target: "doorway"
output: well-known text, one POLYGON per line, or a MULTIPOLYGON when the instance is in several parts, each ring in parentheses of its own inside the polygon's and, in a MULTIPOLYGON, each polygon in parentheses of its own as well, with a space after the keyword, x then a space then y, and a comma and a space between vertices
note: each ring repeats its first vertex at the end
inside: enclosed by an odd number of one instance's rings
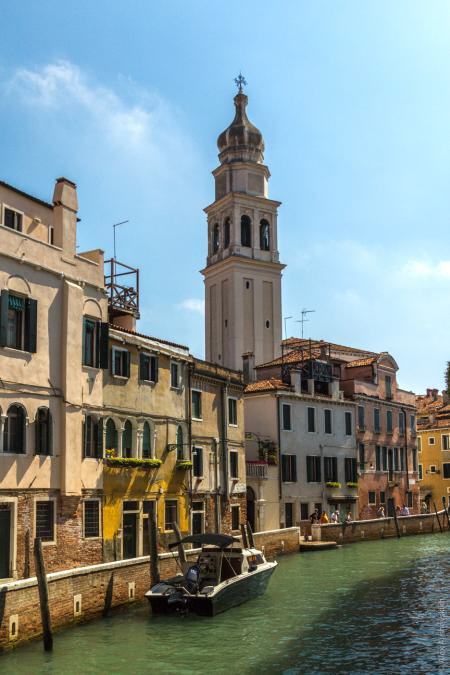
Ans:
POLYGON ((10 577, 11 551, 11 508, 5 504, 0 506, 0 579, 5 579, 10 577))
POLYGON ((139 503, 134 501, 126 501, 123 506, 122 535, 122 555, 123 559, 128 559, 137 557, 138 553, 137 549, 138 543, 138 527, 139 503))
POLYGON ((247 486, 246 494, 247 506, 247 520, 250 525, 252 532, 256 532, 255 511, 255 493, 253 489, 249 486, 247 486))
POLYGON ((294 504, 292 503, 286 502, 285 505, 285 526, 286 528, 293 527, 294 523, 294 517, 293 508, 294 504))

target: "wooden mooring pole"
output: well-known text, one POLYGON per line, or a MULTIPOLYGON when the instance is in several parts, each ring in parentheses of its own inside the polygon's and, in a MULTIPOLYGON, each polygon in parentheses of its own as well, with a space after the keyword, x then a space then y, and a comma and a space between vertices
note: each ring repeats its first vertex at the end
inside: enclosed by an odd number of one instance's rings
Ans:
POLYGON ((247 549, 248 547, 249 549, 249 541, 248 541, 246 525, 242 522, 240 526, 241 531, 243 548, 247 549))
POLYGON ((443 533, 443 530, 438 513, 436 505, 436 504, 433 500, 433 505, 436 517, 438 522, 439 528, 441 533, 443 533))
POLYGON ((392 513, 393 511, 394 522, 396 530, 397 538, 400 538, 401 536, 398 522, 396 509, 395 506, 394 500, 391 496, 391 498, 389 498, 389 504, 390 502, 392 513))
POLYGON ((449 500, 449 508, 446 507, 446 500, 444 495, 442 498, 442 500, 443 506, 447 521, 448 527, 449 532, 450 530, 450 520, 449 515, 450 501, 450 497, 449 500))
POLYGON ((153 513, 149 513, 149 542, 150 564, 150 584, 152 586, 160 582, 158 547, 158 533, 156 509, 153 509, 153 513))
POLYGON ((38 586, 43 637, 44 647, 45 651, 52 651, 53 647, 53 639, 51 627, 51 620, 49 606, 49 597, 46 573, 42 550, 42 543, 40 538, 35 538, 34 543, 34 555, 36 574, 38 586))
POLYGON ((173 529, 176 536, 177 542, 177 546, 179 558, 180 565, 187 562, 186 553, 183 545, 181 542, 182 537, 181 536, 181 532, 179 527, 177 523, 173 523, 173 529))
POLYGON ((247 521, 246 527, 248 536, 249 544, 251 548, 255 548, 255 545, 253 533, 250 523, 250 522, 247 521))

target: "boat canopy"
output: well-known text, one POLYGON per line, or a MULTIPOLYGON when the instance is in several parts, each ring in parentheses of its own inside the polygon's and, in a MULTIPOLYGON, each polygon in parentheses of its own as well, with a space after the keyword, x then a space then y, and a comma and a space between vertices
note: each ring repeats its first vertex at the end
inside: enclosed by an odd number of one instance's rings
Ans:
POLYGON ((201 533, 203 534, 189 535, 175 542, 169 543, 169 548, 174 548, 180 544, 189 543, 197 543, 202 545, 210 545, 215 546, 221 549, 225 548, 235 542, 239 542, 238 538, 229 535, 210 533, 201 533))

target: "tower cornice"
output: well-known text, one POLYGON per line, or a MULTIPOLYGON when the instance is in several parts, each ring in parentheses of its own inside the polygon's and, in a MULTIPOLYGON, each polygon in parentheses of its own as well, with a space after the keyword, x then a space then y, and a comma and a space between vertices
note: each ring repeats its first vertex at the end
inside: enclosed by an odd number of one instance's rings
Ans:
POLYGON ((208 215, 210 211, 227 206, 231 203, 238 203, 247 204, 250 206, 256 203, 262 207, 265 205, 269 205, 278 208, 282 203, 282 202, 270 199, 266 197, 258 195, 249 195, 248 193, 240 192, 230 192, 220 199, 215 201, 203 209, 208 215))
POLYGON ((242 264, 243 269, 247 269, 251 266, 265 270, 269 270, 279 274, 286 266, 285 264, 271 261, 265 261, 248 257, 246 256, 233 254, 212 264, 207 266, 199 272, 204 276, 210 275, 212 269, 218 272, 224 270, 228 267, 236 267, 236 265, 242 264))

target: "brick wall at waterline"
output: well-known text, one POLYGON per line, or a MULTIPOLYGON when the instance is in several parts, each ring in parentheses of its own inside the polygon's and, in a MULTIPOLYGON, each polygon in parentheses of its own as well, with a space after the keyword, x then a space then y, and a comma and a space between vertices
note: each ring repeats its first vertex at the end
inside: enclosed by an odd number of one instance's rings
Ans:
MULTIPOLYGON (((49 598, 52 626, 54 630, 79 621, 84 621, 101 615, 107 605, 114 607, 142 599, 150 584, 149 557, 101 564, 48 574, 49 598)), ((35 577, 8 583, 0 587, 0 650, 11 647, 18 643, 39 636, 41 632, 39 601, 37 583, 35 577)), ((255 546, 264 550, 268 559, 283 553, 298 552, 299 546, 299 528, 289 528, 255 534, 255 546)), ((163 579, 174 575, 177 571, 177 556, 171 553, 161 553, 160 558, 160 574, 163 579)), ((188 558, 196 559, 198 552, 187 551, 188 558)))
MULTIPOLYGON (((347 525, 343 524, 328 524, 312 527, 312 533, 313 539, 325 541, 334 541, 338 543, 350 543, 368 539, 379 539, 397 536, 394 517, 356 521, 347 525)), ((424 515, 398 517, 398 523, 400 535, 409 535, 441 532, 435 514, 422 514, 424 515)), ((448 531, 448 524, 445 513, 441 510, 438 514, 441 525, 444 531, 448 531)))

